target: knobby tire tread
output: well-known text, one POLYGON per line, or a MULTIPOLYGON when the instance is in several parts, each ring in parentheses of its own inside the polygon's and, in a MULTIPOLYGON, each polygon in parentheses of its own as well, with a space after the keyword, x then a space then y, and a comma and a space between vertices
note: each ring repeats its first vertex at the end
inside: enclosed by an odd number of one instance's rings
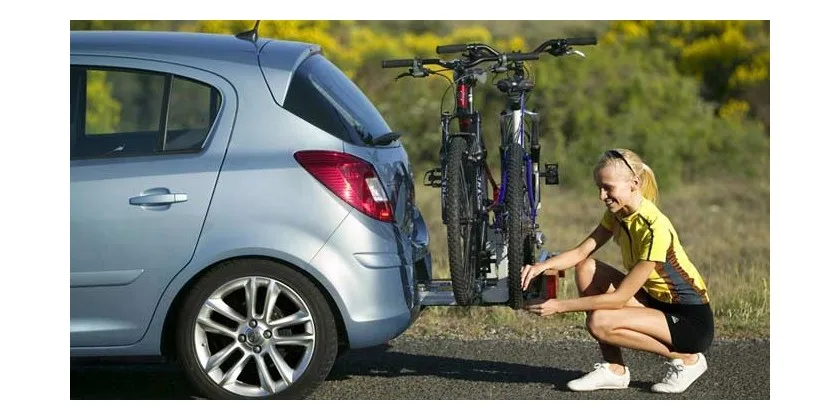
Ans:
POLYGON ((508 156, 506 164, 506 171, 508 177, 505 196, 505 206, 507 214, 507 230, 508 284, 509 299, 507 304, 513 309, 522 309, 524 301, 524 295, 521 289, 520 276, 521 269, 524 264, 524 256, 526 233, 526 226, 524 220, 524 201, 526 197, 523 157, 524 152, 521 146, 517 144, 511 144, 508 151, 508 156))
POLYGON ((472 304, 476 296, 473 276, 469 261, 465 257, 465 247, 470 247, 471 243, 464 243, 461 234, 461 220, 469 217, 470 205, 469 207, 468 191, 464 191, 461 178, 466 171, 463 167, 463 157, 466 150, 466 140, 457 137, 451 139, 446 158, 447 189, 445 198, 446 202, 446 211, 447 243, 451 281, 454 295, 457 305, 466 306, 472 304))

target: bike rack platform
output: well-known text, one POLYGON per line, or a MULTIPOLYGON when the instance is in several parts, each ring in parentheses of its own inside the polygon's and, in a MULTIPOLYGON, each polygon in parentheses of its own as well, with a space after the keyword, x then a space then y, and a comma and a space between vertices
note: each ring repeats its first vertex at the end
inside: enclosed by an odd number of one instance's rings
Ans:
MULTIPOLYGON (((421 306, 457 306, 453 292, 451 279, 435 279, 429 282, 418 284, 418 292, 421 306)), ((491 306, 506 305, 508 301, 508 277, 506 276, 500 278, 488 276, 477 303, 470 306, 491 306)), ((564 271, 546 270, 536 281, 542 286, 538 292, 526 297, 531 298, 553 298, 557 296, 557 288, 560 284, 559 279, 565 277, 564 271)), ((538 261, 543 261, 551 256, 544 250, 538 261)))

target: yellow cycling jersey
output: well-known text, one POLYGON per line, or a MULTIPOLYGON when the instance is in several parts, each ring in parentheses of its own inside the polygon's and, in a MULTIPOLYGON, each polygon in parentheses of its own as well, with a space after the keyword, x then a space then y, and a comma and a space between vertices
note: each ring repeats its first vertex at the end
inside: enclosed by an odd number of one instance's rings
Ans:
POLYGON ((678 236, 670 220, 650 201, 644 198, 637 211, 626 217, 621 217, 606 210, 600 224, 612 232, 621 248, 623 264, 628 271, 639 261, 645 260, 656 262, 655 268, 643 286, 649 295, 662 302, 677 304, 704 304, 709 302, 706 286, 704 281, 685 253, 679 241, 678 236))

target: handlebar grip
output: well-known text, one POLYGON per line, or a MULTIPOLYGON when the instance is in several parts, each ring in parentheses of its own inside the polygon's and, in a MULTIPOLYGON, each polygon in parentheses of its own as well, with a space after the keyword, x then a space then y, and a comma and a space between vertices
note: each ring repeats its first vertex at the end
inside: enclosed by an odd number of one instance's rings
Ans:
POLYGON ((539 60, 539 53, 510 53, 506 55, 508 60, 512 61, 516 61, 539 60))
POLYGON ((439 54, 450 53, 466 52, 468 48, 467 44, 453 44, 451 45, 437 46, 435 51, 439 54))
POLYGON ((597 45, 597 38, 590 36, 588 37, 584 37, 568 38, 566 39, 567 45, 597 45))
POLYGON ((413 59, 397 59, 393 60, 382 60, 382 68, 409 67, 413 65, 414 61, 413 59))
MULTIPOLYGON (((414 65, 414 59, 397 59, 393 60, 382 60, 382 68, 406 67, 410 67, 414 65)), ((440 60, 436 58, 423 58, 418 60, 420 65, 435 64, 439 64, 440 60)))

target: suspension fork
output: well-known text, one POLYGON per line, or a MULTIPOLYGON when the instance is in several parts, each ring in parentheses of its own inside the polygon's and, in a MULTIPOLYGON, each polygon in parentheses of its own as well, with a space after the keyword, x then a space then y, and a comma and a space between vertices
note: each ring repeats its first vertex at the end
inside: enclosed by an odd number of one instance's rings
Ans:
POLYGON ((531 122, 530 139, 530 153, 529 157, 531 166, 529 167, 531 170, 529 178, 534 183, 531 195, 532 199, 531 204, 532 223, 536 224, 538 207, 540 203, 541 199, 540 172, 540 162, 541 148, 539 140, 539 113, 525 110, 525 114, 529 116, 531 122))
POLYGON ((524 175, 526 187, 526 193, 528 197, 529 205, 529 215, 532 223, 535 223, 536 213, 536 209, 534 193, 533 176, 533 168, 532 157, 525 143, 525 116, 526 112, 525 103, 525 96, 524 92, 519 92, 519 110, 515 113, 518 117, 518 142, 523 149, 523 159, 524 157, 523 167, 525 171, 524 175))
POLYGON ((529 216, 533 224, 536 214, 536 209, 534 197, 534 188, 532 176, 533 169, 532 164, 532 158, 526 145, 525 126, 525 117, 526 113, 525 104, 525 96, 524 92, 519 92, 517 101, 518 107, 513 114, 513 126, 516 133, 514 143, 523 148, 523 165, 524 173, 523 173, 529 206, 529 216))
POLYGON ((521 145, 524 150, 523 111, 522 102, 524 102, 524 96, 521 92, 517 101, 513 101, 509 100, 507 108, 500 115, 501 140, 502 144, 500 146, 502 158, 502 164, 501 191, 498 199, 498 203, 504 202, 507 192, 508 177, 507 168, 507 163, 509 148, 516 144, 521 145), (509 121, 510 123, 510 129, 506 130, 509 121), (505 134, 510 134, 510 137, 505 134))
POLYGON ((470 133, 473 135, 468 149, 469 153, 468 160, 474 163, 471 167, 470 175, 475 178, 476 186, 476 191, 475 204, 477 209, 484 209, 484 203, 481 201, 484 193, 484 187, 483 182, 487 174, 486 169, 486 154, 481 136, 481 119, 479 114, 474 111, 474 104, 473 89, 474 83, 471 79, 464 81, 459 74, 456 78, 458 81, 455 94, 457 115, 459 119, 459 128, 462 133, 470 133))
POLYGON ((444 223, 448 222, 446 219, 447 212, 446 201, 448 180, 446 175, 447 173, 447 161, 446 157, 449 149, 449 129, 452 116, 449 112, 445 111, 441 113, 440 121, 441 127, 441 142, 439 154, 439 159, 441 171, 441 184, 440 193, 441 213, 444 223))

